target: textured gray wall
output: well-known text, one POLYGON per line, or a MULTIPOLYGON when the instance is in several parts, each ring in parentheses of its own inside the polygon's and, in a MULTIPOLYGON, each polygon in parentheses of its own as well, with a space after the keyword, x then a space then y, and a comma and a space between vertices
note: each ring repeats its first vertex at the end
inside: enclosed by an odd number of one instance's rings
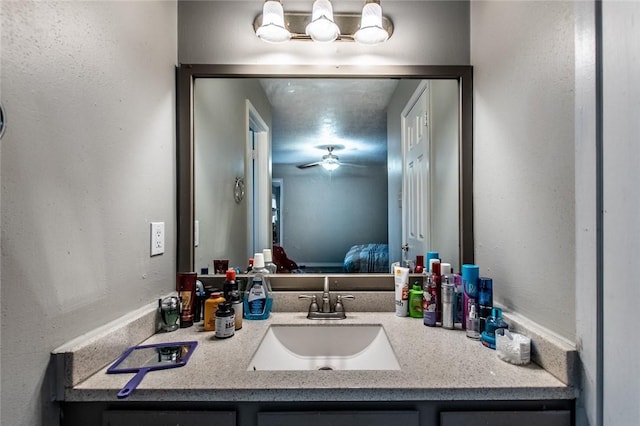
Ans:
POLYGON ((474 215, 476 263, 480 266, 481 275, 494 277, 494 300, 573 341, 575 336, 574 290, 575 286, 574 131, 574 26, 573 4, 569 2, 479 2, 471 2, 471 55, 474 68, 474 215))
POLYGON ((2 101, 9 117, 7 131, 2 141, 2 258, 1 273, 2 328, 1 375, 2 384, 1 421, 3 425, 59 424, 51 399, 50 377, 46 375, 50 351, 69 340, 137 308, 174 288, 176 259, 175 156, 175 66, 177 55, 177 7, 175 2, 1 2, 2 18, 2 101), (150 221, 165 221, 165 254, 150 258, 150 221))
MULTIPOLYGON (((324 45, 304 43, 267 44, 256 38, 253 28, 253 19, 262 12, 262 1, 179 1, 179 62, 184 63, 244 64, 308 64, 371 65, 469 65, 469 3, 465 1, 383 1, 383 13, 391 18, 394 24, 394 34, 385 44, 374 46, 365 46, 354 43, 332 43, 324 45)), ((363 5, 362 0, 333 2, 334 12, 360 12, 363 5)), ((286 11, 311 11, 313 0, 301 1, 285 1, 286 11)))

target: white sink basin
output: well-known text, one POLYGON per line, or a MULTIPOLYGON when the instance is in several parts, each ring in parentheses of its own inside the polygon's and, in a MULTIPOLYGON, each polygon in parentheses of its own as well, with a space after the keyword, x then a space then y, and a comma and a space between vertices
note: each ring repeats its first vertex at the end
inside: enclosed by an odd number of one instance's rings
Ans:
POLYGON ((248 366, 248 370, 400 370, 399 364, 384 330, 380 325, 271 325, 268 330, 248 366))

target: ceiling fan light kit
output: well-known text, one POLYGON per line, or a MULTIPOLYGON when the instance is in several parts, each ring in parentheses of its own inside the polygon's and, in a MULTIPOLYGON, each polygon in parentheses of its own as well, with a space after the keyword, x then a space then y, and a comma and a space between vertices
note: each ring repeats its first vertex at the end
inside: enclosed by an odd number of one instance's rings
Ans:
POLYGON ((393 24, 387 17, 383 16, 380 0, 366 0, 361 13, 346 13, 334 14, 330 0, 315 0, 311 13, 297 12, 284 12, 281 0, 266 0, 263 6, 263 12, 255 18, 253 25, 256 34, 261 40, 271 43, 280 43, 292 40, 310 40, 323 43, 329 43, 335 41, 355 41, 359 43, 371 45, 381 43, 390 38, 393 32, 393 24))
POLYGON ((329 171, 333 171, 337 169, 340 165, 339 161, 336 159, 326 159, 328 160, 323 160, 321 164, 324 169, 329 171))
POLYGON ((347 166, 360 167, 365 167, 361 165, 349 163, 340 162, 339 157, 332 152, 337 148, 330 145, 325 147, 328 151, 328 154, 323 155, 321 160, 319 161, 308 163, 298 165, 297 168, 301 169, 305 169, 317 166, 321 166, 327 171, 331 172, 337 169, 343 165, 347 166))

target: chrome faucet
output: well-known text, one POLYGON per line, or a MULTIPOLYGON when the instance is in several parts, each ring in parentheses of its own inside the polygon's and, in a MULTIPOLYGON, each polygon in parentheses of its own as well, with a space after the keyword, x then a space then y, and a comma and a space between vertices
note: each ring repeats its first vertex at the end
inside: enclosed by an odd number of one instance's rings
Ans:
POLYGON ((330 291, 329 290, 329 280, 328 276, 324 276, 324 288, 322 296, 322 310, 321 308, 322 313, 330 313, 331 311, 330 291))
POLYGON ((331 297, 329 287, 329 276, 324 276, 324 286, 322 296, 322 304, 319 308, 316 295, 299 295, 299 299, 311 299, 311 302, 309 306, 307 318, 310 319, 343 319, 347 317, 344 309, 343 300, 352 300, 356 298, 352 295, 337 295, 335 306, 331 307, 331 297))

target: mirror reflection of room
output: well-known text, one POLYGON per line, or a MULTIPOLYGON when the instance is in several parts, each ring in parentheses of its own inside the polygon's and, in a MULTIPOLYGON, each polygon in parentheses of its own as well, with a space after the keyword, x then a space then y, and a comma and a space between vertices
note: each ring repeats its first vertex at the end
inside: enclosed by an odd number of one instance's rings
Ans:
POLYGON ((230 265, 245 270, 249 257, 265 248, 273 248, 275 262, 282 255, 288 265, 279 272, 310 273, 389 273, 391 263, 402 259, 402 245, 407 239, 409 216, 403 213, 403 204, 408 204, 407 196, 403 197, 402 139, 410 120, 406 115, 416 101, 416 93, 426 87, 430 121, 427 171, 430 176, 429 189, 423 191, 428 202, 428 229, 422 229, 424 244, 409 254, 409 260, 435 246, 454 266, 459 263, 458 207, 459 95, 456 80, 273 78, 203 78, 195 81, 194 92, 195 215, 199 227, 194 267, 199 271, 215 258, 230 259, 230 265), (228 183, 239 176, 246 177, 247 195, 241 203, 234 202, 228 183), (268 182, 261 182, 258 173, 261 152, 260 139, 268 143, 268 182), (263 208, 269 224, 260 224, 263 208), (261 205, 260 197, 267 198, 261 205))

